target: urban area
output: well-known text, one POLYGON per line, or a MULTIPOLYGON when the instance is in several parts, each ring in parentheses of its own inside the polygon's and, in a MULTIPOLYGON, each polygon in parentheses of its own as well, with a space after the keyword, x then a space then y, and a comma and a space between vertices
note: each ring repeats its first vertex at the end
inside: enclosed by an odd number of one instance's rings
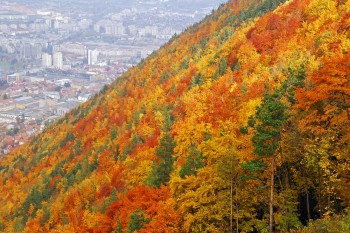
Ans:
POLYGON ((117 1, 107 0, 103 1, 95 0, 60 0, 56 1, 40 0, 27 1, 23 0, 16 1, 0 1, 0 157, 7 154, 54 121, 81 103, 87 101, 90 97, 99 92, 102 87, 112 82, 128 69, 136 64, 169 40, 175 34, 180 33, 191 24, 199 21, 214 9, 218 7, 221 1, 150 0, 146 1, 121 0, 117 1))

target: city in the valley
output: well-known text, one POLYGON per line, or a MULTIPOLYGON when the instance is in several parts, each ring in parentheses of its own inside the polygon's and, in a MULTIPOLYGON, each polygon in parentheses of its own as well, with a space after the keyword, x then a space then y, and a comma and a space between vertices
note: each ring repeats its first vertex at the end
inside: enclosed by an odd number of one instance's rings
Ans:
POLYGON ((18 0, 0 2, 0 156, 5 155, 24 142, 30 137, 43 130, 46 126, 95 94, 105 85, 109 84, 129 68, 133 66, 157 49, 175 35, 181 32, 187 27, 210 13, 213 9, 218 7, 221 1, 206 1, 158 0, 138 1, 128 0, 112 1, 84 0, 32 1, 18 0))

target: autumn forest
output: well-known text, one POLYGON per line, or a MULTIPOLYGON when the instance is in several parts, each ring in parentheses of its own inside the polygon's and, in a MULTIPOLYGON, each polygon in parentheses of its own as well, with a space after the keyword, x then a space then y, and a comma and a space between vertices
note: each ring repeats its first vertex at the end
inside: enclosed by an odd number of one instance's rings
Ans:
POLYGON ((190 27, 180 35, 176 35, 164 46, 127 72, 87 102, 71 111, 12 153, 0 160, 0 232, 114 232, 118 233, 153 232, 350 232, 350 0, 230 0, 200 22, 190 27))

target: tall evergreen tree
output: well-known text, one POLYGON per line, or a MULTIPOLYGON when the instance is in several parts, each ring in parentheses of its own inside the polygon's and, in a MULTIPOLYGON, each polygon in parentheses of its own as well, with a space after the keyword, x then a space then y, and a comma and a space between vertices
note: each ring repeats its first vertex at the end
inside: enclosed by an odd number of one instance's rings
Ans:
POLYGON ((170 174, 173 169, 173 164, 174 160, 172 154, 173 154, 173 150, 175 146, 175 143, 172 138, 169 134, 165 134, 161 139, 160 142, 160 146, 156 149, 156 154, 159 160, 159 163, 155 163, 151 174, 148 180, 149 184, 154 187, 159 187, 170 180, 170 174))
POLYGON ((273 208, 274 204, 274 187, 275 165, 275 154, 277 149, 278 149, 281 138, 281 129, 284 123, 288 117, 286 113, 286 106, 282 103, 281 99, 281 95, 277 93, 273 93, 271 94, 265 94, 265 95, 260 106, 258 106, 254 120, 251 122, 254 126, 254 134, 252 140, 254 147, 254 153, 263 158, 268 158, 270 161, 270 170, 271 174, 270 183, 270 202, 269 206, 270 212, 269 223, 270 233, 273 232, 274 218, 274 212, 273 208), (256 119, 258 122, 255 126, 254 122, 256 119))

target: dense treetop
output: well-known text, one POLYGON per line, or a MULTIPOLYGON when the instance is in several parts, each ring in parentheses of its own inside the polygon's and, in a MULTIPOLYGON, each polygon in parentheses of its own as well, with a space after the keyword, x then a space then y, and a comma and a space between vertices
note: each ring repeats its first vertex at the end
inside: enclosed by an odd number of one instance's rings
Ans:
POLYGON ((127 72, 89 101, 70 112, 8 156, 0 160, 0 231, 8 232, 266 232, 270 229, 277 232, 317 232, 321 229, 350 231, 347 212, 350 203, 350 0, 231 0, 201 22, 175 37, 159 50, 127 72))

